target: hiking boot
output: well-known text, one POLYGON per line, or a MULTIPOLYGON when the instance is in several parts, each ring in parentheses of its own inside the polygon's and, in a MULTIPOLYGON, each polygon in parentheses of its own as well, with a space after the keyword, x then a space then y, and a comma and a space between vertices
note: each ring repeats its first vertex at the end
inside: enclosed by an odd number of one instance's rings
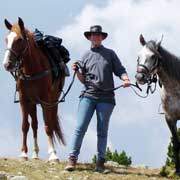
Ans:
POLYGON ((105 165, 104 167, 105 159, 100 159, 102 160, 97 160, 95 170, 96 172, 100 172, 100 173, 105 171, 105 165))
POLYGON ((76 167, 77 161, 76 157, 75 156, 71 156, 70 158, 69 156, 69 161, 67 167, 66 165, 65 170, 70 171, 74 171, 76 167))

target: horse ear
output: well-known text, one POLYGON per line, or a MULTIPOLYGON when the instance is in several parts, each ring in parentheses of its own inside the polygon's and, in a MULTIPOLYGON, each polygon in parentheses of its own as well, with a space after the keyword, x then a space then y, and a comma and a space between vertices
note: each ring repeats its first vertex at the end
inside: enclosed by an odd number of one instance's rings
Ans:
POLYGON ((20 28, 23 33, 25 32, 24 23, 22 19, 23 18, 18 17, 18 23, 20 28))
POLYGON ((141 44, 144 46, 146 43, 146 42, 142 34, 141 33, 139 39, 141 44))
POLYGON ((7 29, 11 30, 12 26, 12 25, 6 18, 4 21, 5 25, 7 28, 7 29))
POLYGON ((161 47, 160 46, 163 40, 163 36, 164 37, 162 33, 161 40, 157 43, 157 47, 161 47))

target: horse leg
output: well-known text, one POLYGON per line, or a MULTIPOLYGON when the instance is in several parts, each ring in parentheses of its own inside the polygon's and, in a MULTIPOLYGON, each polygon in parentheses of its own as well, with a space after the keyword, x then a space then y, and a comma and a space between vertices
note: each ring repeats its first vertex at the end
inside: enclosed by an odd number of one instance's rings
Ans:
POLYGON ((31 104, 29 108, 29 113, 31 117, 32 121, 31 120, 31 125, 33 132, 33 139, 34 143, 33 141, 34 146, 33 150, 32 159, 38 159, 39 148, 37 140, 37 133, 38 125, 37 116, 37 112, 36 105, 31 104))
POLYGON ((48 160, 50 161, 54 161, 54 160, 58 161, 59 159, 56 154, 56 152, 54 144, 54 138, 53 125, 54 127, 52 117, 53 117, 52 114, 52 109, 54 109, 54 107, 52 108, 53 107, 48 108, 50 107, 43 107, 43 113, 45 124, 45 130, 48 137, 48 152, 49 156, 48 160))
POLYGON ((27 160, 28 158, 27 154, 28 150, 27 145, 27 135, 29 128, 28 115, 27 108, 25 108, 25 104, 21 104, 22 116, 23 116, 22 121, 22 126, 23 138, 23 142, 21 150, 21 154, 20 157, 27 160))
POLYGON ((47 160, 51 161, 55 161, 54 160, 58 161, 59 159, 56 153, 55 146, 54 145, 54 141, 52 137, 50 136, 48 136, 48 149, 49 159, 47 160))
POLYGON ((176 123, 177 125, 177 121, 175 119, 175 121, 171 119, 166 118, 166 121, 171 132, 172 136, 173 151, 174 153, 175 167, 177 175, 178 174, 180 174, 180 161, 179 157, 180 147, 180 142, 178 136, 177 127, 176 123))

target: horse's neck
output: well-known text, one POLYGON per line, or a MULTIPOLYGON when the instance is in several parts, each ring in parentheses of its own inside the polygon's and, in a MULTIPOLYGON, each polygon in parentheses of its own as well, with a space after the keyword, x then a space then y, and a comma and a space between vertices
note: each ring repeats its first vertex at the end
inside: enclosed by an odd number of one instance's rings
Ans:
POLYGON ((29 38, 29 47, 27 51, 27 52, 23 58, 24 59, 23 62, 23 68, 24 66, 23 70, 25 74, 31 75, 36 73, 41 72, 44 70, 49 69, 49 64, 47 60, 47 59, 42 52, 38 47, 34 41, 33 37, 31 35, 29 38))
POLYGON ((163 86, 163 87, 166 91, 170 91, 173 90, 176 83, 176 80, 172 79, 169 75, 163 68, 164 67, 160 67, 157 73, 160 81, 163 86))
POLYGON ((178 68, 177 69, 178 65, 180 68, 180 62, 178 62, 178 58, 167 51, 164 48, 160 47, 160 53, 162 57, 162 59, 160 59, 160 65, 157 73, 161 82, 163 86, 166 91, 170 91, 172 92, 175 87, 180 87, 179 75, 178 72, 176 72, 178 68), (176 67, 176 70, 175 68, 176 67))

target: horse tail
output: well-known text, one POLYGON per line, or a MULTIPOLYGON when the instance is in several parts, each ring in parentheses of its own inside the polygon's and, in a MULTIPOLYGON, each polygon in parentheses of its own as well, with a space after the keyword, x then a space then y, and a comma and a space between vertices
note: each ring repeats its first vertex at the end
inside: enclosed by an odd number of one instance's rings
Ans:
POLYGON ((43 109, 43 117, 45 124, 45 128, 47 135, 51 137, 54 143, 55 142, 56 144, 56 138, 61 145, 61 142, 64 146, 66 144, 65 141, 63 133, 61 129, 62 129, 60 123, 59 118, 57 112, 58 111, 52 111, 51 114, 51 119, 47 118, 47 114, 48 112, 43 109))
POLYGON ((57 114, 54 124, 54 125, 53 131, 54 129, 53 137, 54 141, 55 139, 55 135, 59 143, 63 143, 61 144, 66 145, 65 139, 64 138, 64 134, 63 134, 61 126, 58 115, 57 114))

